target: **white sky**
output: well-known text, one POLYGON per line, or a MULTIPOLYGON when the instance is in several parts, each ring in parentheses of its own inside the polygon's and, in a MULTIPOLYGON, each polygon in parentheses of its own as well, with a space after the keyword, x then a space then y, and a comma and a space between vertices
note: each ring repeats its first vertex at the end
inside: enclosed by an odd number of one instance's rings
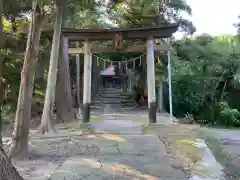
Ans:
POLYGON ((189 5, 191 6, 192 10, 192 16, 188 18, 192 21, 195 26, 196 26, 197 30, 196 34, 198 34, 207 33, 212 35, 231 34, 236 34, 236 28, 232 24, 236 23, 240 14, 240 0, 186 0, 189 5))

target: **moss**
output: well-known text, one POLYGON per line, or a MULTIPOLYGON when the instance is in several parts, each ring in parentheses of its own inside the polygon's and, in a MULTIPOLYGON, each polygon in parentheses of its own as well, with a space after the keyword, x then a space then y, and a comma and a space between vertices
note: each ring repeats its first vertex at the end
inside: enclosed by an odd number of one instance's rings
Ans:
MULTIPOLYGON (((67 122, 62 124, 62 125, 67 127, 68 128, 78 128, 79 126, 80 121, 76 120, 72 120, 74 121, 67 122)), ((96 124, 100 124, 104 121, 102 120, 100 120, 102 119, 95 117, 97 118, 90 118, 90 123, 96 124)))
POLYGON ((95 134, 95 129, 94 128, 90 128, 88 129, 83 129, 85 130, 78 129, 67 131, 71 134, 76 135, 88 135, 95 134))
POLYGON ((147 117, 133 117, 132 121, 137 124, 144 125, 145 124, 149 124, 149 118, 147 117))
POLYGON ((191 164, 201 161, 203 156, 203 152, 196 146, 195 145, 196 139, 199 138, 199 133, 198 129, 199 128, 194 125, 186 125, 179 124, 175 125, 166 126, 152 127, 146 127, 142 130, 145 134, 149 134, 156 135, 167 144, 168 151, 173 154, 179 156, 185 161, 191 164))
POLYGON ((148 127, 144 127, 143 130, 144 135, 145 134, 158 135, 159 133, 158 134, 158 129, 156 128, 148 127))
POLYGON ((90 118, 90 122, 95 124, 99 124, 103 123, 103 120, 101 118, 95 117, 94 118, 90 118))
POLYGON ((206 143, 211 150, 215 157, 218 162, 223 165, 227 163, 230 159, 230 155, 226 152, 223 149, 221 145, 220 139, 213 135, 209 133, 207 133, 204 131, 200 131, 200 137, 205 140, 206 143))
POLYGON ((202 160, 203 154, 201 150, 193 144, 196 142, 192 141, 191 141, 183 139, 181 140, 177 140, 176 142, 177 148, 182 155, 190 159, 193 163, 200 162, 202 160))

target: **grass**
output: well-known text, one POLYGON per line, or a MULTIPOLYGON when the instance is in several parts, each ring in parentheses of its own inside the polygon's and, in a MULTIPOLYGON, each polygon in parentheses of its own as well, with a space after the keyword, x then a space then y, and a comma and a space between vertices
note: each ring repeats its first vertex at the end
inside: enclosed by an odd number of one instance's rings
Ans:
POLYGON ((92 117, 91 119, 90 117, 90 122, 95 124, 99 124, 103 123, 103 120, 97 117, 92 117))
MULTIPOLYGON (((95 130, 94 128, 84 129, 76 129, 79 128, 79 121, 75 120, 73 120, 73 121, 61 124, 65 127, 70 129, 68 132, 71 134, 76 135, 86 135, 95 134, 95 130), (71 129, 72 127, 74 129, 71 129)), ((97 117, 93 117, 91 118, 90 119, 90 123, 96 124, 100 124, 104 121, 97 117)))
POLYGON ((88 128, 90 129, 82 130, 70 130, 69 133, 73 135, 88 135, 95 134, 95 132, 94 128, 88 128))
MULTIPOLYGON (((68 128, 74 128, 79 127, 79 121, 77 120, 72 120, 72 121, 61 124, 65 126, 68 128)), ((97 117, 93 117, 95 118, 90 118, 90 123, 96 124, 100 124, 104 121, 103 120, 97 117)))
POLYGON ((144 124, 148 124, 149 122, 149 118, 147 117, 133 117, 132 121, 137 124, 143 125, 144 124))

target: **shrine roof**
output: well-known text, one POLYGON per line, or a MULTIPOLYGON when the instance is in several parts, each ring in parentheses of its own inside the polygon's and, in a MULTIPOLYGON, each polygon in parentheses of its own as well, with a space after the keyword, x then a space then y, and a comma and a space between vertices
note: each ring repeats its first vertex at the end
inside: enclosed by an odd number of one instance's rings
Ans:
MULTIPOLYGON (((159 27, 154 27, 134 28, 122 28, 102 29, 81 29, 67 28, 63 28, 61 32, 65 36, 70 40, 112 40, 115 36, 117 34, 121 34, 124 40, 133 39, 145 39, 151 36, 155 38, 164 38, 171 37, 173 33, 175 33, 178 29, 178 25, 176 24, 172 24, 170 25, 159 27)), ((53 30, 52 29, 50 30, 44 30, 43 33, 49 37, 53 38, 52 37, 53 30)))

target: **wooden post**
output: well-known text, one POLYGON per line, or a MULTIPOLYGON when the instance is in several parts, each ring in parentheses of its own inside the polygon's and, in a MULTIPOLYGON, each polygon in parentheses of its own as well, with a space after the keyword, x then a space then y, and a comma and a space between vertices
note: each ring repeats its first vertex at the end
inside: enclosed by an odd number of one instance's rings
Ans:
MULTIPOLYGON (((163 74, 161 74, 159 85, 158 89, 158 93, 157 104, 158 112, 163 112, 163 74)), ((162 67, 163 65, 161 61, 162 61, 160 56, 160 52, 159 51, 158 58, 158 64, 162 67)))
MULTIPOLYGON (((76 78, 77 82, 76 83, 77 97, 77 102, 79 109, 80 107, 80 55, 78 54, 76 54, 76 78)), ((79 42, 76 42, 76 48, 79 48, 79 42)))
POLYGON ((86 39, 84 46, 84 78, 83 101, 83 123, 89 123, 90 119, 90 114, 91 96, 91 78, 92 62, 92 58, 89 45, 89 43, 86 39))
POLYGON ((158 93, 158 110, 159 112, 163 112, 163 80, 161 79, 160 81, 158 93))
POLYGON ((172 88, 171 75, 172 77, 171 72, 171 52, 172 51, 168 50, 168 77, 169 91, 169 103, 170 111, 170 115, 171 121, 173 116, 172 103, 172 88))
POLYGON ((156 123, 156 104, 155 87, 155 75, 154 58, 154 42, 153 37, 149 37, 147 40, 147 75, 148 93, 148 103, 149 115, 149 119, 150 123, 156 123))

